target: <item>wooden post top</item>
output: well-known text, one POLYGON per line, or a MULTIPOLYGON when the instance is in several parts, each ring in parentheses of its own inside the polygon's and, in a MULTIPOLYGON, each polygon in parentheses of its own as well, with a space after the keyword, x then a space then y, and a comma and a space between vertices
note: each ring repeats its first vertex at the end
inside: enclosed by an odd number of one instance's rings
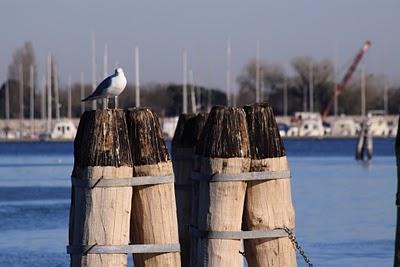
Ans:
POLYGON ((164 140, 158 117, 156 113, 147 108, 129 108, 125 113, 128 130, 128 137, 130 142, 131 148, 132 161, 135 166, 144 165, 152 165, 157 163, 170 161, 170 157, 164 140))
POLYGON ((197 115, 193 114, 180 114, 179 118, 174 134, 172 141, 172 147, 183 147, 182 142, 182 138, 185 126, 189 119, 193 118, 197 115))
POLYGON ((247 125, 250 141, 250 154, 252 159, 259 159, 281 157, 286 155, 285 150, 274 115, 272 107, 269 103, 256 103, 258 104, 244 106, 244 110, 246 114, 247 125))
POLYGON ((196 154, 206 157, 215 158, 249 157, 249 139, 247 129, 245 113, 242 108, 219 106, 214 106, 211 111, 206 121, 196 149, 196 154))
POLYGON ((112 166, 116 167, 125 166, 132 166, 132 160, 129 147, 129 142, 127 132, 127 126, 123 110, 93 110, 91 111, 86 111, 81 117, 74 143, 74 149, 75 167, 83 168, 90 166, 112 166))
MULTIPOLYGON (((179 135, 174 135, 174 139, 172 141, 172 148, 193 148, 196 146, 206 121, 208 114, 206 113, 200 113, 192 116, 187 116, 183 119, 180 118, 181 124, 181 128, 179 131, 179 135)), ((179 127, 179 120, 178 125, 179 127)))

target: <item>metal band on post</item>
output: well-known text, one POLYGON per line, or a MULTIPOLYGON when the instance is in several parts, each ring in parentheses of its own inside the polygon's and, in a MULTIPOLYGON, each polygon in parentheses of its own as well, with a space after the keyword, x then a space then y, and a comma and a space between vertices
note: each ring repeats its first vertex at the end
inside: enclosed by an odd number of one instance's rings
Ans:
POLYGON ((99 179, 94 179, 90 180, 86 179, 80 179, 73 177, 71 177, 72 186, 88 188, 101 187, 127 187, 131 186, 152 185, 168 183, 174 183, 174 175, 168 175, 166 176, 140 176, 136 177, 116 178, 112 178, 102 177, 99 179))
MULTIPOLYGON (((68 254, 79 254, 83 255, 90 254, 123 254, 134 253, 138 254, 147 253, 161 253, 180 252, 180 244, 151 244, 119 245, 96 245, 90 245, 74 246, 70 245, 66 247, 68 254)), ((144 176, 120 178, 112 178, 102 177, 99 179, 87 180, 79 179, 75 177, 71 177, 72 186, 84 188, 107 187, 125 187, 147 185, 154 185, 174 182, 174 175, 167 175, 165 176, 144 176)))
POLYGON ((240 181, 260 181, 265 180, 286 179, 290 179, 291 175, 289 170, 285 171, 270 171, 256 172, 238 173, 234 174, 228 173, 217 173, 210 176, 207 180, 203 180, 205 174, 197 172, 192 172, 192 179, 199 181, 216 182, 240 181))
POLYGON ((253 239, 270 238, 274 238, 287 237, 288 235, 286 231, 282 229, 264 230, 242 231, 209 231, 201 230, 191 227, 190 232, 194 235, 198 237, 212 239, 229 239, 233 240, 242 239, 253 239))
POLYGON ((180 244, 150 244, 138 245, 93 245, 71 246, 67 246, 67 253, 70 254, 86 255, 87 254, 132 254, 159 253, 163 253, 180 252, 180 244))
MULTIPOLYGON (((274 171, 252 172, 232 174, 230 173, 216 173, 207 177, 207 180, 203 178, 207 175, 197 172, 192 172, 192 179, 196 181, 203 182, 219 182, 242 181, 263 181, 281 179, 291 179, 291 174, 289 170, 284 171, 274 171)), ((288 233, 283 229, 263 230, 241 231, 211 231, 201 230, 191 227, 190 230, 191 234, 201 238, 216 239, 249 239, 272 238, 288 237, 288 233)))

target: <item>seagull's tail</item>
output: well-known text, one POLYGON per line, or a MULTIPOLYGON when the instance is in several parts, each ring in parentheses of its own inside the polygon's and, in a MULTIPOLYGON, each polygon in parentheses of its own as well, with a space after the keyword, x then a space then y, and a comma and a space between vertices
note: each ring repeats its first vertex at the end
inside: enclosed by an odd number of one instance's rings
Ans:
POLYGON ((87 97, 81 100, 81 102, 85 102, 89 100, 90 100, 90 96, 87 97))
POLYGON ((101 96, 97 96, 89 95, 89 96, 81 100, 83 102, 94 100, 101 98, 103 98, 101 96))

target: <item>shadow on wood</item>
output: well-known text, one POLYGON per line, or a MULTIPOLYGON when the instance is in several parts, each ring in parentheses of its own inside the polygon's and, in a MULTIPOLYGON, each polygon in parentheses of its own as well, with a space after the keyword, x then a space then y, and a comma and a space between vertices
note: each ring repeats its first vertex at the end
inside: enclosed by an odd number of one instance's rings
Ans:
MULTIPOLYGON (((190 224, 197 225, 198 193, 198 184, 193 184, 191 178, 194 161, 194 149, 198 141, 199 136, 204 126, 207 114, 201 113, 197 115, 191 114, 181 114, 178 123, 172 142, 172 155, 175 178, 175 188, 176 192, 179 235, 181 247, 182 266, 191 266, 190 263, 192 257, 195 262, 196 251, 193 250, 191 255, 191 240, 189 232, 190 224)), ((196 240, 192 240, 193 244, 196 240)))

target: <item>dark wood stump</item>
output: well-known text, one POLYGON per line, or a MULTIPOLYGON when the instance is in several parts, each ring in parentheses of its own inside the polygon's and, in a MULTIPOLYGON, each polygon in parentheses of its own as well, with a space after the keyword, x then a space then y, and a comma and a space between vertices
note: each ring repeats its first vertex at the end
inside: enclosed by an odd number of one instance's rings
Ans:
MULTIPOLYGON (((199 136, 204 126, 207 115, 206 113, 197 115, 191 114, 181 114, 178 123, 172 142, 172 159, 175 177, 175 185, 177 204, 178 223, 181 248, 182 266, 190 266, 191 258, 191 240, 189 232, 189 228, 190 224, 197 225, 197 203, 196 199, 198 199, 198 184, 193 185, 195 188, 192 189, 192 183, 191 176, 194 166, 194 149, 198 141, 199 136), (194 208, 195 212, 192 212, 192 205, 196 204, 194 208)), ((194 255, 195 257, 195 251, 193 251, 194 255)))
MULTIPOLYGON (((79 179, 98 179, 102 177, 113 178, 123 178, 131 176, 133 168, 124 113, 120 110, 98 110, 96 111, 87 111, 82 115, 74 143, 74 167, 72 176, 79 179)), ((132 188, 128 187, 88 188, 72 187, 69 230, 69 244, 73 246, 88 245, 129 245, 129 231, 131 206, 132 188)), ((127 254, 88 254, 86 255, 71 255, 71 266, 127 266, 127 254)))

